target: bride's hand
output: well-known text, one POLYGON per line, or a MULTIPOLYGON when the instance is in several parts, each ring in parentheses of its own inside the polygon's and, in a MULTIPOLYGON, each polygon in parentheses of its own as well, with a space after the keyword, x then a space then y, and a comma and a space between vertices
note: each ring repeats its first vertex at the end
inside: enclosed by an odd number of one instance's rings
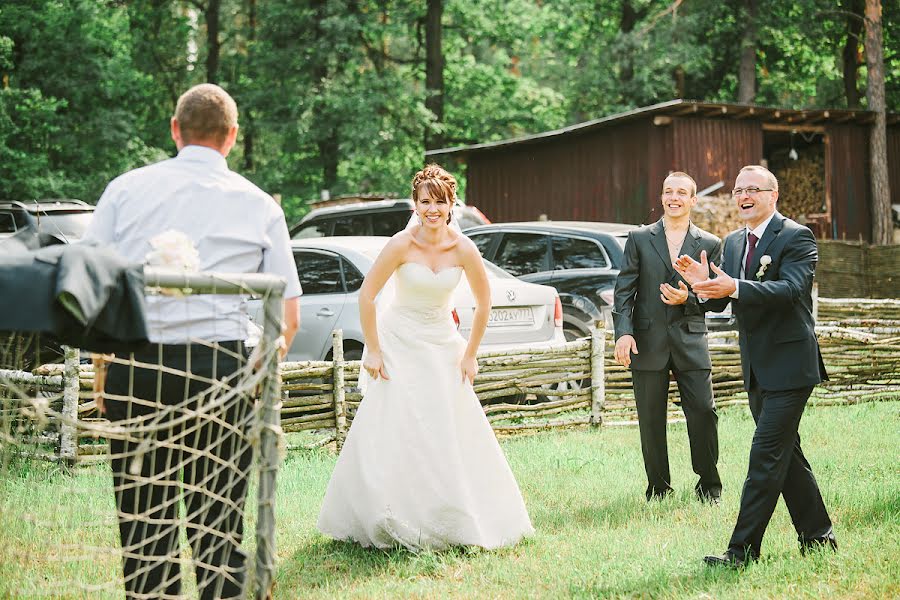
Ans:
POLYGON ((365 359, 362 364, 362 366, 373 380, 377 380, 380 377, 386 380, 390 379, 386 371, 381 353, 377 352, 368 351, 365 359))
POLYGON ((478 364, 475 357, 465 357, 461 360, 460 367, 463 381, 468 380, 470 384, 474 384, 474 379, 478 372, 478 364))

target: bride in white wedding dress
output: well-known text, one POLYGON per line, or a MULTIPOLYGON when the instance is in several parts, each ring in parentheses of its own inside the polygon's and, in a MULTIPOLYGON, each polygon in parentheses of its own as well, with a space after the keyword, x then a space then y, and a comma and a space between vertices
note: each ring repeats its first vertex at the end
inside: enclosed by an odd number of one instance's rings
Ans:
POLYGON ((455 178, 437 165, 429 165, 413 178, 413 196, 416 214, 421 223, 395 235, 377 258, 361 287, 359 305, 366 346, 360 378, 365 393, 329 483, 318 520, 318 529, 333 538, 381 548, 401 545, 413 551, 460 546, 477 546, 490 549, 514 544, 534 532, 517 484, 471 385, 478 370, 475 354, 486 327, 490 308, 489 285, 480 253, 470 239, 448 226, 456 190, 455 178), (478 303, 468 344, 457 332, 451 316, 450 298, 464 272, 478 303), (395 289, 390 305, 376 316, 375 298, 393 274, 395 289))

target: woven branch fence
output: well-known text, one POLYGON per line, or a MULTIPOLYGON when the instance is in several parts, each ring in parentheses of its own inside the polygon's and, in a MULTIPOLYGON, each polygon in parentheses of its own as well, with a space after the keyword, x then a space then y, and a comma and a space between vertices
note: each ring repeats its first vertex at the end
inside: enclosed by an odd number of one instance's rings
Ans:
MULTIPOLYGON (((637 421, 630 372, 613 361, 611 333, 596 328, 590 337, 551 348, 522 348, 512 351, 478 353, 480 371, 473 386, 496 433, 507 434, 530 430, 588 425, 633 425, 637 421)), ((851 404, 865 401, 900 399, 900 300, 884 299, 818 299, 818 337, 830 380, 816 388, 811 405, 851 404)), ((285 433, 306 431, 321 433, 316 445, 334 442, 340 447, 362 399, 358 386, 360 361, 344 361, 339 330, 334 334, 334 360, 281 363, 282 394, 281 427, 285 433)), ((63 365, 45 365, 31 373, 0 371, 0 381, 10 382, 31 393, 45 392, 50 402, 61 403, 62 412, 83 424, 99 418, 92 398, 93 370, 90 365, 78 364, 78 351, 69 350, 63 365)), ((718 407, 746 404, 736 332, 713 332, 709 336, 714 396, 718 407)), ((106 460, 107 448, 104 440, 64 427, 45 427, 38 441, 50 448, 44 458, 84 464, 106 460)), ((669 420, 683 420, 675 381, 670 384, 669 420)), ((6 410, 15 409, 7 398, 6 410)))

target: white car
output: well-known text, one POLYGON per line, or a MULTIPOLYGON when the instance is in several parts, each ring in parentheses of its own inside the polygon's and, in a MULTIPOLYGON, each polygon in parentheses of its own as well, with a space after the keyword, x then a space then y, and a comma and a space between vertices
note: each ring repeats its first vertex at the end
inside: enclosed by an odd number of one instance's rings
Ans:
MULTIPOLYGON (((303 292, 301 299, 301 325, 287 356, 289 361, 330 359, 332 351, 332 330, 341 329, 343 334, 345 360, 357 360, 362 356, 363 340, 358 307, 359 289, 365 275, 390 237, 353 236, 315 238, 291 241, 303 292)), ((521 281, 485 260, 491 290, 492 306, 488 327, 481 344, 480 349, 504 349, 526 344, 533 346, 562 344, 565 340, 562 327, 562 308, 555 288, 521 281)), ((467 337, 471 330, 475 301, 464 274, 454 294, 454 317, 463 336, 467 337)), ((259 307, 249 313, 258 319, 259 307)))

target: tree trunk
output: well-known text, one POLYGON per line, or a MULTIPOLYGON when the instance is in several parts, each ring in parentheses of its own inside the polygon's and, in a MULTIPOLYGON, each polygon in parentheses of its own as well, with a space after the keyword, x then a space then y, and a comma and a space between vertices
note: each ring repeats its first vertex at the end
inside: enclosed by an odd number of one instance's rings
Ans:
POLYGON ((338 137, 336 128, 332 127, 325 139, 319 140, 317 144, 322 162, 323 188, 333 192, 338 180, 338 173, 339 151, 338 137))
MULTIPOLYGON (((645 12, 640 12, 635 9, 630 0, 626 0, 622 3, 620 19, 620 32, 623 34, 628 34, 632 32, 639 20, 645 12)), ((628 83, 632 81, 634 77, 633 55, 634 53, 633 42, 629 40, 627 46, 623 48, 620 75, 620 81, 623 83, 628 83)))
MULTIPOLYGON (((245 115, 244 119, 246 126, 242 127, 243 143, 243 169, 246 171, 252 171, 254 167, 254 151, 255 125, 253 119, 251 107, 249 105, 244 108, 245 115)), ((257 19, 257 0, 248 0, 248 40, 247 67, 249 78, 252 82, 254 78, 254 62, 253 57, 255 50, 257 19)))
POLYGON ((848 108, 856 108, 860 106, 860 92, 858 86, 859 45, 864 23, 863 11, 865 7, 864 0, 842 0, 841 9, 849 13, 846 18, 847 32, 842 54, 843 80, 848 108))
POLYGON ((427 0, 426 27, 425 37, 426 47, 426 90, 425 107, 434 115, 435 122, 426 127, 425 136, 425 149, 441 148, 443 144, 443 136, 440 130, 443 126, 444 116, 444 60, 442 52, 442 26, 443 0, 427 0))
POLYGON ((218 73, 220 53, 220 42, 219 37, 221 0, 209 0, 204 13, 207 30, 207 55, 206 59, 207 79, 208 83, 218 84, 218 73))
POLYGON ((745 13, 744 17, 746 25, 741 43, 741 52, 738 77, 739 81, 738 102, 744 104, 753 103, 756 91, 756 45, 757 27, 756 23, 757 13, 757 0, 745 0, 744 5, 745 13))
POLYGON ((870 160, 872 207, 872 244, 891 244, 893 236, 887 162, 886 135, 886 116, 883 55, 882 8, 880 0, 866 0, 865 14, 866 34, 865 43, 868 75, 867 80, 867 97, 868 109, 875 113, 875 121, 871 129, 869 146, 870 160))

